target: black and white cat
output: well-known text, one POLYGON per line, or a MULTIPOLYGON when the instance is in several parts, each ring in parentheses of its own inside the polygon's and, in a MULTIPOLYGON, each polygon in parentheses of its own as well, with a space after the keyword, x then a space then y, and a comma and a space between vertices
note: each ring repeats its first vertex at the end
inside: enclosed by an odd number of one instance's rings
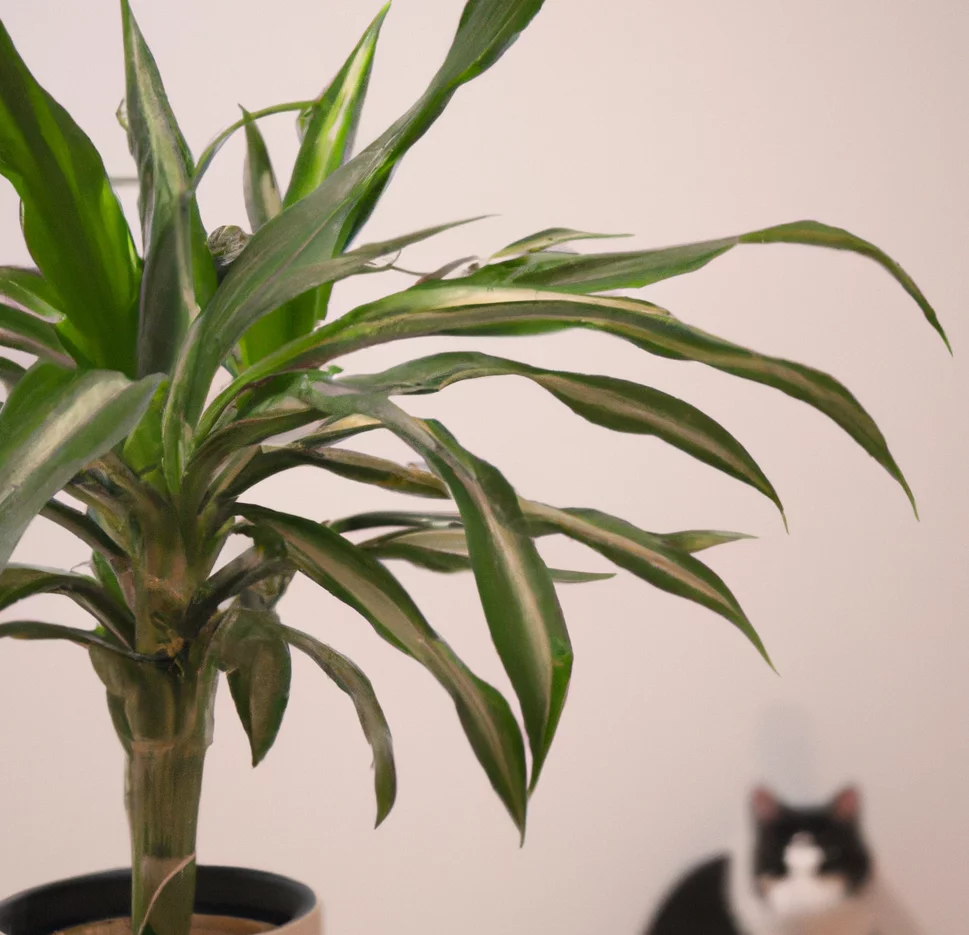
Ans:
POLYGON ((706 862, 683 878, 666 898, 647 930, 647 935, 887 935, 879 921, 872 861, 860 830, 860 796, 853 787, 842 790, 825 806, 810 808, 789 807, 764 788, 758 788, 751 797, 751 827, 746 839, 731 853, 706 862))

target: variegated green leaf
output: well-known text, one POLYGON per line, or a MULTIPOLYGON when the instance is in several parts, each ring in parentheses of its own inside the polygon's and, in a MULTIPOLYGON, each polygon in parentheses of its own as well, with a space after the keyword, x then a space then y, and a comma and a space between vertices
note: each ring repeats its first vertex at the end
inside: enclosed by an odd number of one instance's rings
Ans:
POLYGON ((283 204, 288 207, 315 191, 325 179, 344 163, 353 147, 372 68, 375 51, 381 27, 389 9, 388 3, 377 14, 335 77, 314 102, 300 114, 299 121, 302 133, 301 144, 283 204))
MULTIPOLYGON (((466 535, 462 528, 435 529, 431 528, 389 534, 361 542, 359 546, 381 560, 393 559, 402 560, 421 568, 435 572, 448 573, 472 570, 466 535)), ((586 583, 614 578, 614 573, 595 573, 549 568, 552 580, 558 583, 586 583)))
POLYGON ((58 103, 37 83, 18 54, 5 28, 0 22, 0 172, 13 184, 23 204, 22 223, 27 246, 56 300, 53 304, 67 319, 58 326, 61 340, 70 348, 72 355, 92 366, 113 369, 134 376, 140 269, 124 214, 112 190, 101 158, 87 136, 58 103))
POLYGON ((213 419, 250 383, 276 372, 322 365, 353 351, 404 338, 434 335, 525 335, 576 327, 590 328, 617 336, 653 354, 677 360, 698 361, 732 375, 776 388, 809 404, 832 419, 897 480, 915 505, 910 490, 877 425, 847 388, 830 376, 801 364, 760 354, 685 324, 651 302, 615 296, 579 296, 513 286, 476 287, 445 282, 416 287, 363 306, 270 356, 231 384, 211 405, 207 418, 213 419))
MULTIPOLYGON (((384 6, 332 82, 310 106, 300 114, 299 122, 303 131, 301 144, 282 206, 289 207, 310 194, 345 161, 352 147, 369 80, 375 48, 381 25, 390 6, 384 6)), ((332 285, 327 283, 292 299, 254 324, 240 341, 243 360, 247 365, 262 358, 290 340, 312 331, 317 320, 324 317, 332 285)), ((255 124, 247 124, 247 138, 251 127, 255 133, 255 124)), ((264 221, 258 225, 253 223, 254 232, 264 221)), ((270 213, 264 220, 276 215, 270 213)))
POLYGON ((571 670, 572 652, 566 626, 549 572, 527 533, 515 492, 496 468, 471 454, 439 423, 415 419, 385 398, 355 394, 341 386, 308 377, 300 397, 332 415, 364 414, 376 418, 420 455, 445 482, 459 508, 466 531, 472 565, 492 639, 521 704, 533 757, 530 787, 534 788, 551 744, 564 704, 571 670))
MULTIPOLYGON (((330 266, 328 261, 343 251, 372 212, 400 159, 441 114, 458 87, 487 70, 515 40, 540 9, 544 0, 468 0, 448 55, 421 98, 380 137, 324 180, 315 190, 258 231, 219 290, 213 304, 233 312, 256 296, 264 307, 231 317, 245 329, 282 303, 313 288, 352 274, 330 266)), ((182 470, 181 447, 197 425, 212 379, 228 348, 223 347, 222 333, 231 334, 230 348, 242 334, 215 324, 220 314, 205 315, 212 323, 215 336, 200 333, 183 352, 173 389, 167 460, 179 462, 169 470, 170 480, 182 470), (199 350, 206 343, 212 344, 212 352, 199 350)))
POLYGON ((52 364, 38 364, 17 384, 0 414, 0 568, 4 567, 13 549, 32 518, 42 510, 54 493, 61 489, 86 464, 111 449, 138 423, 159 383, 159 377, 151 377, 133 383, 119 373, 102 371, 67 372, 52 364))
POLYGON ((570 292, 587 293, 645 286, 663 279, 695 271, 740 244, 787 243, 823 247, 851 252, 870 258, 884 268, 917 303, 927 320, 949 347, 947 338, 934 310, 914 281, 896 262, 876 246, 845 230, 806 219, 729 237, 660 249, 587 255, 544 253, 486 267, 472 275, 468 280, 483 283, 510 283, 537 288, 553 288, 570 292))
POLYGON ((531 502, 523 503, 525 516, 531 521, 551 528, 590 547, 616 564, 661 589, 703 605, 724 617, 737 627, 750 641, 767 662, 771 664, 764 645, 735 598, 726 585, 712 570, 685 551, 679 551, 666 539, 656 536, 621 519, 596 510, 574 508, 562 510, 531 502))
POLYGON ((463 527, 460 513, 429 513, 409 511, 373 511, 354 515, 330 521, 327 525, 334 531, 347 532, 384 527, 392 527, 442 529, 463 527))
POLYGON ((246 153, 244 167, 244 198, 251 229, 254 233, 282 211, 282 200, 266 143, 258 126, 247 111, 243 110, 245 122, 246 153))
POLYGON ((435 392, 461 380, 492 376, 517 375, 531 380, 548 391, 577 414, 596 424, 617 431, 653 435, 753 487, 772 500, 783 513, 782 505, 770 481, 740 442, 717 422, 688 403, 653 388, 610 377, 546 370, 506 359, 470 352, 453 352, 414 360, 373 375, 349 377, 340 381, 357 389, 395 395, 435 392))
POLYGON ((30 621, 12 621, 0 624, 0 639, 4 637, 25 640, 62 640, 74 643, 86 648, 96 648, 139 661, 152 661, 152 658, 132 652, 93 631, 88 631, 50 623, 30 621))
POLYGON ((526 807, 524 752, 519 727, 503 695, 475 676, 429 625, 409 595, 387 569, 362 550, 328 528, 305 519, 249 505, 237 505, 237 511, 259 527, 273 530, 285 540, 291 558, 303 573, 364 616, 381 636, 422 664, 451 695, 467 737, 486 774, 520 830, 524 830, 526 807))
POLYGON ((97 580, 86 576, 38 567, 18 565, 8 565, 0 574, 0 611, 26 598, 40 594, 58 594, 68 597, 93 616, 121 645, 130 649, 134 643, 134 620, 124 603, 119 603, 97 580))
POLYGON ((216 287, 215 269, 194 197, 186 192, 194 168, 190 153, 171 110, 157 66, 126 0, 121 3, 125 58, 127 132, 130 149, 138 168, 140 192, 139 199, 146 263, 141 288, 138 331, 138 375, 170 371, 190 321, 198 309, 205 306, 216 287), (184 283, 185 271, 179 268, 186 258, 179 254, 187 248, 192 282, 184 283))
POLYGON ((580 240, 621 238, 631 236, 627 234, 606 234, 585 232, 567 228, 554 227, 545 229, 536 233, 512 242, 494 254, 491 259, 495 260, 541 252, 562 244, 580 240))
POLYGON ((380 825, 390 812, 396 797, 396 773, 390 729, 369 679, 350 659, 307 634, 285 626, 282 633, 290 645, 308 655, 353 702, 365 736, 372 749, 377 810, 376 826, 380 825))
POLYGON ((656 534, 657 538, 672 548, 692 554, 719 545, 741 540, 755 538, 747 534, 735 532, 711 530, 689 530, 679 532, 660 534, 656 534))
POLYGON ((213 659, 220 669, 225 672, 235 706, 250 743, 253 767, 258 765, 269 751, 278 734, 289 698, 291 675, 290 650, 274 611, 233 605, 226 613, 212 646, 213 659))
POLYGON ((378 486, 395 492, 433 498, 448 498, 447 486, 435 475, 414 465, 401 465, 386 459, 346 449, 323 447, 316 449, 292 446, 267 449, 254 456, 223 493, 227 497, 236 497, 257 483, 282 471, 301 466, 310 466, 324 469, 347 479, 378 486))

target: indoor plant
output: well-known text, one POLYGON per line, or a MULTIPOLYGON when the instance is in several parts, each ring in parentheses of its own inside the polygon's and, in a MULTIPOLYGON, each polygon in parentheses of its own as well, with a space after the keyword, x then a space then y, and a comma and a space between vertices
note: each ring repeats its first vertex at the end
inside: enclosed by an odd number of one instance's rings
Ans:
MULTIPOLYGON (((152 910, 151 929, 175 931, 191 890, 194 810, 214 667, 226 669, 257 759, 271 743, 285 697, 289 640, 334 668, 339 658, 275 623, 271 606, 295 567, 360 608, 447 684, 489 777, 520 824, 524 813, 524 759, 510 710, 436 643, 406 596, 373 559, 404 557, 443 568, 466 565, 463 527, 454 519, 386 515, 322 526, 234 504, 234 498, 267 473, 302 462, 434 497, 449 489, 468 527, 470 554, 496 643, 521 700, 536 776, 551 738, 568 676, 569 646, 548 578, 526 534, 563 530, 652 581, 706 603, 752 634, 730 594, 688 551, 717 537, 655 537, 590 511, 565 513, 517 500, 494 470, 461 450, 439 427, 411 420, 382 395, 433 390, 461 377, 516 372, 533 379, 587 418, 623 430, 655 433, 776 498, 764 476, 734 439, 683 403, 629 383, 538 370, 476 355, 440 357, 369 379, 274 374, 323 366, 349 350, 402 336, 433 333, 528 332, 572 323, 603 328, 654 352, 701 361, 803 397, 834 418, 898 477, 878 430, 838 384, 807 369, 755 355, 695 331, 641 301, 589 295, 691 270, 733 246, 737 238, 667 251, 579 258, 546 249, 569 232, 550 232, 469 275, 427 283, 356 311, 306 337, 324 308, 328 281, 373 269, 402 241, 342 253, 374 203, 394 162, 434 118, 455 86, 489 64, 540 5, 504 2, 469 6, 452 53, 424 99, 374 145, 318 187, 343 154, 344 142, 358 108, 379 21, 309 118, 289 209, 278 219, 271 178, 254 124, 249 123, 249 198, 256 237, 225 273, 241 240, 225 232, 213 241, 219 269, 210 261, 189 192, 200 174, 188 162, 131 17, 126 28, 129 68, 127 120, 142 176, 147 263, 140 267, 94 151, 30 83, 11 48, 4 48, 2 161, 24 198, 26 238, 45 280, 13 272, 8 278, 14 299, 43 317, 67 316, 55 329, 33 317, 6 312, 14 340, 54 360, 25 377, 4 414, 4 537, 13 540, 36 509, 75 529, 95 547, 99 587, 89 579, 13 568, 4 578, 6 601, 44 588, 65 591, 96 611, 101 628, 92 658, 106 684, 119 732, 131 745, 131 797, 138 924, 162 881, 169 882, 152 910), (434 473, 403 469, 336 450, 327 443, 382 423, 411 443, 434 473), (368 522, 399 530, 359 550, 336 536, 368 522), (251 536, 253 549, 211 576, 219 549, 229 534, 251 536), (223 360, 237 376, 234 387, 201 414, 210 381, 223 360), (259 448, 269 437, 326 418, 325 426, 295 445, 259 448), (178 772, 190 788, 163 802, 138 791, 166 786, 166 771, 178 772), (89 508, 88 521, 47 500, 62 484, 89 508), (159 826, 184 837, 159 848, 148 840, 159 826), (155 398, 155 373, 171 374, 155 398), (205 310, 184 334, 197 304, 205 310), (57 446, 58 460, 40 456, 57 446)), ((829 228, 802 223, 748 235, 747 240, 793 240, 853 249, 882 261, 932 314, 907 278, 869 245, 829 228)), ((380 813, 386 813, 393 791, 383 723, 366 695, 357 694, 377 748, 380 813)), ((93 637, 14 625, 16 635, 62 635, 92 642, 93 637)))

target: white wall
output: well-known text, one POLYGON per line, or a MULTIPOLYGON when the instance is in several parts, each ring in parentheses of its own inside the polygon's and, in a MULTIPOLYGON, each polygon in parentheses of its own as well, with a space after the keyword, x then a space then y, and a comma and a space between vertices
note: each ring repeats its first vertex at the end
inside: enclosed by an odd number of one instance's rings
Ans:
MULTIPOLYGON (((967 299, 969 8, 956 0, 848 0, 816 3, 553 0, 495 70, 460 92, 443 119, 405 161, 370 228, 374 238, 487 211, 501 216, 411 251, 410 265, 427 269, 461 253, 482 253, 547 224, 638 234, 632 244, 666 245, 812 216, 870 237, 902 262, 937 304, 957 352, 953 361, 900 289, 878 267, 859 258, 794 247, 744 248, 703 271, 646 292, 692 323, 758 349, 810 362, 842 378, 879 420, 919 498, 921 523, 888 477, 822 416, 778 394, 690 365, 651 358, 622 343, 582 333, 483 347, 535 362, 641 380, 683 395, 726 423, 758 458, 787 503, 790 537, 765 499, 658 443, 585 425, 533 387, 511 379, 465 384, 408 406, 441 417, 469 447, 498 463, 523 493, 563 505, 595 505, 657 530, 706 526, 747 530, 761 538, 710 554, 765 637, 781 675, 775 677, 731 627, 708 612, 654 591, 630 577, 562 592, 578 656, 569 705, 533 806, 524 850, 466 745, 447 699, 426 674, 380 642, 354 614, 303 583, 285 601, 286 619, 334 642, 369 671, 392 721, 400 773, 400 800, 386 825, 374 833, 369 754, 348 702, 309 664, 297 663, 293 700, 277 746, 259 770, 249 770, 244 738, 225 692, 203 800, 202 859, 267 867, 301 878, 321 891, 333 935, 491 933, 634 933, 673 874, 731 836, 748 785, 764 778, 795 799, 820 797, 853 778, 867 794, 869 829, 883 867, 928 933, 962 935, 969 912, 969 736, 967 524, 967 299)), ((125 861, 120 759, 94 675, 75 648, 16 644, 0 645, 0 891, 125 861)), ((196 152, 237 110, 316 94, 377 9, 377 2, 140 0, 135 8, 166 77, 171 98, 196 152)), ((3 18, 34 71, 97 141, 112 172, 130 171, 124 139, 112 116, 123 91, 116 5, 59 0, 2 0, 3 18)), ((386 24, 361 139, 370 139, 414 100, 444 52, 459 14, 459 0, 398 0, 386 24)), ((442 579, 404 569, 399 573, 433 621, 484 676, 503 684, 468 577, 442 579)), ((404 500, 305 472, 265 484, 265 502, 322 517, 404 500)), ((202 195, 206 223, 243 222, 239 144, 227 146, 202 195)), ((16 555, 22 561, 69 565, 84 559, 45 521, 37 521, 16 555)), ((1 188, 3 260, 24 261, 12 192, 1 188)), ((450 344, 443 341, 376 351, 352 363, 366 370, 450 344)), ((265 124, 283 174, 296 147, 289 117, 265 124)), ((56 599, 36 601, 34 615, 74 622, 72 610, 56 599)), ((598 557, 562 547, 548 554, 590 568, 604 567, 598 557)), ((341 309, 373 291, 374 280, 340 292, 341 309)))

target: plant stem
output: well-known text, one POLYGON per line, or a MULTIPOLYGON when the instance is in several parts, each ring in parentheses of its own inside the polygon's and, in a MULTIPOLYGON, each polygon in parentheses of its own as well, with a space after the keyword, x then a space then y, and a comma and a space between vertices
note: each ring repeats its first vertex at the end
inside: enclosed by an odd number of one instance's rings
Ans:
POLYGON ((132 931, 137 935, 189 935, 194 900, 196 868, 195 854, 197 824, 206 742, 192 737, 187 743, 134 742, 128 756, 126 795, 132 846, 132 931))

